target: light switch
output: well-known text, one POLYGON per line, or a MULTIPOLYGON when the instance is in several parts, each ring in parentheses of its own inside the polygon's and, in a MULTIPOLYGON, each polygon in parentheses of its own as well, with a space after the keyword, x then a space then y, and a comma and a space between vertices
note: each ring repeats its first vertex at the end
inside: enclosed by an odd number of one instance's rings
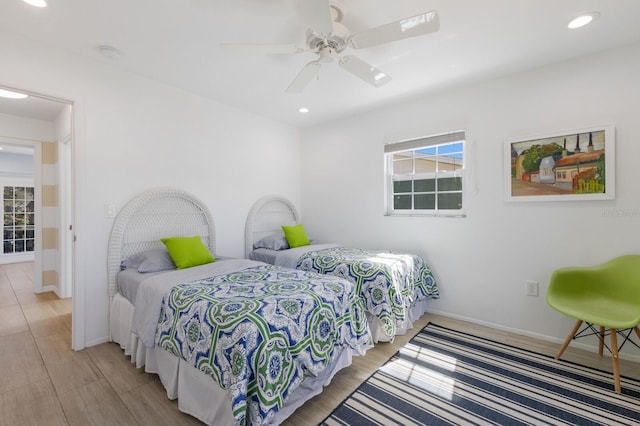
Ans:
POLYGON ((110 203, 104 205, 104 213, 106 218, 114 218, 116 215, 116 209, 115 204, 110 203))

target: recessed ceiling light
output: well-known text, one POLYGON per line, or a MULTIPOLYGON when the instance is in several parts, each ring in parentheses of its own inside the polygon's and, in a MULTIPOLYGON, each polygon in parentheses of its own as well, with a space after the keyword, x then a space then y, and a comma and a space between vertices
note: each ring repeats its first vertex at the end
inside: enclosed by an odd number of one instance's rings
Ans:
POLYGON ((299 112, 305 114, 309 112, 310 111, 309 109, 305 107, 302 107, 298 109, 299 112))
POLYGON ((12 99, 23 99, 29 97, 29 95, 22 93, 15 92, 3 89, 0 89, 0 97, 2 97, 12 99))
POLYGON ((26 3, 31 5, 35 7, 43 8, 47 6, 47 4, 45 0, 22 0, 26 3))
POLYGON ((572 20, 568 25, 568 29, 576 29, 584 26, 588 24, 598 17, 599 17, 599 12, 589 12, 591 13, 586 13, 579 16, 572 20))

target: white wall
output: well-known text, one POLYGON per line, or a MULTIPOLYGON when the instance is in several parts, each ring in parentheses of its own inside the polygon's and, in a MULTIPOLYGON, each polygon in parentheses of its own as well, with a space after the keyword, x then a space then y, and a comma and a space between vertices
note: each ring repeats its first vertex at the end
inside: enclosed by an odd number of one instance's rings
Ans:
MULTIPOLYGON (((54 135, 53 123, 48 121, 0 113, 0 138, 5 137, 24 139, 28 141, 53 141, 54 135)), ((5 83, 3 78, 4 74, 4 70, 0 69, 0 82, 5 83)), ((9 140, 6 142, 17 143, 18 141, 9 140)), ((0 46, 2 42, 2 36, 0 31, 0 46)))
POLYGON ((311 236, 348 245, 409 251, 423 255, 433 269, 441 287, 441 299, 431 303, 431 309, 455 316, 555 339, 564 338, 574 321, 548 308, 544 297, 551 272, 561 266, 594 264, 625 253, 640 253, 640 193, 638 189, 640 148, 640 45, 620 49, 445 93, 425 95, 422 99, 303 131, 302 162, 302 210, 305 226, 311 236), (612 201, 517 203, 503 202, 503 142, 509 138, 596 125, 613 122, 616 129, 616 199, 612 201), (383 144, 391 141, 445 132, 453 130, 466 130, 470 146, 466 204, 467 218, 383 217, 383 144), (540 297, 526 297, 524 291, 526 280, 540 281, 540 297))
POLYGON ((104 204, 113 202, 119 209, 133 196, 150 187, 173 186, 190 191, 210 207, 216 224, 218 254, 243 257, 244 222, 251 205, 264 194, 278 193, 300 202, 299 171, 294 165, 300 161, 299 130, 157 83, 42 45, 35 44, 10 34, 0 33, 0 49, 3 53, 0 84, 74 101, 74 135, 76 218, 77 241, 75 245, 76 277, 76 291, 85 301, 84 311, 73 311, 83 319, 80 339, 74 347, 89 346, 106 340, 108 308, 106 264, 108 237, 114 220, 104 216, 104 204))
POLYGON ((33 155, 8 153, 0 151, 0 173, 18 174, 27 175, 33 175, 34 171, 33 162, 33 155))

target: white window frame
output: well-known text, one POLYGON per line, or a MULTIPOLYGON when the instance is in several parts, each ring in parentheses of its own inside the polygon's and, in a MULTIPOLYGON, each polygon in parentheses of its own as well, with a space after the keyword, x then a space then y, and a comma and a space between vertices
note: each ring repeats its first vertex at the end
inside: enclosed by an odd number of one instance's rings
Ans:
MULTIPOLYGON (((5 240, 4 235, 5 227, 3 218, 3 222, 1 228, 3 238, 2 240, 3 244, 0 248, 0 256, 2 256, 0 263, 6 263, 7 259, 17 262, 33 260, 36 249, 35 245, 36 237, 35 239, 36 230, 35 223, 29 226, 33 227, 34 234, 33 238, 27 238, 26 234, 23 238, 16 238, 15 233, 13 239, 5 240), (25 246, 26 244, 26 240, 33 240, 34 245, 32 250, 25 250, 6 253, 4 251, 4 241, 17 241, 19 240, 25 240, 25 246)), ((8 179, 3 177, 4 175, 0 173, 0 190, 2 191, 3 217, 5 213, 4 200, 5 202, 4 193, 5 187, 16 188, 30 188, 35 191, 35 187, 32 181, 28 179, 8 179)), ((35 192, 34 193, 34 205, 32 213, 35 215, 35 192)), ((30 210, 25 210, 24 214, 28 214, 30 210)), ((15 225, 10 226, 15 227, 15 225)))
MULTIPOLYGON (((464 131, 457 131, 453 132, 390 143, 384 146, 385 176, 385 216, 430 216, 465 217, 465 190, 467 179, 466 174, 467 166, 467 146, 466 135, 464 131), (437 209, 437 187, 434 193, 436 197, 436 209, 417 209, 413 208, 409 209, 394 209, 394 182, 412 180, 436 177, 440 178, 445 177, 460 177, 462 181, 461 195, 462 199, 462 209, 437 209), (431 173, 415 173, 415 151, 422 149, 430 148, 463 142, 462 155, 462 168, 454 171, 441 172, 437 170, 431 173), (393 155, 401 152, 411 152, 414 160, 414 169, 412 173, 400 174, 393 174, 393 155)), ((406 194, 413 196, 417 193, 412 186, 412 191, 406 194)), ((441 157, 437 154, 436 161, 441 157)))

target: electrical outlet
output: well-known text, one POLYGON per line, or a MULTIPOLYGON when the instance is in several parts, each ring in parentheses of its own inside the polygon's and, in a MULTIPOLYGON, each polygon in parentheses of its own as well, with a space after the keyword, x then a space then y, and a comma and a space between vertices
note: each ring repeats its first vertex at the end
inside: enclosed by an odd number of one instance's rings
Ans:
POLYGON ((536 281, 526 281, 525 288, 525 293, 527 296, 531 296, 536 297, 539 295, 539 283, 536 281))

